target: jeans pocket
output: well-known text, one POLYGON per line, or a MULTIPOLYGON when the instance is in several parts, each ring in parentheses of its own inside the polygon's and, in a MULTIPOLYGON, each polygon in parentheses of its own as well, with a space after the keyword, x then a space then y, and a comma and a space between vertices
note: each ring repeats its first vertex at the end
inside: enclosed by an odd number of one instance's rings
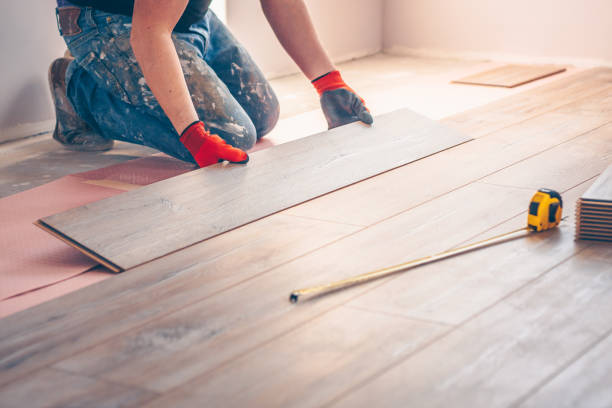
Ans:
POLYGON ((80 63, 90 75, 96 79, 96 82, 106 90, 112 93, 124 102, 129 103, 130 101, 127 93, 116 77, 96 53, 92 51, 88 54, 85 57, 80 63))

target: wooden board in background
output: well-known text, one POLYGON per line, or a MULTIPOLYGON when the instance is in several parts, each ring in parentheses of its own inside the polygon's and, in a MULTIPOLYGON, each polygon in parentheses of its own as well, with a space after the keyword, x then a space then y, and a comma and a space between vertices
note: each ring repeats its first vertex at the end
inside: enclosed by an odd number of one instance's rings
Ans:
POLYGON ((88 256, 95 255, 122 270, 131 268, 314 198, 468 141, 469 137, 406 109, 402 109, 376 118, 372 127, 354 123, 252 154, 250 165, 217 165, 191 172, 104 200, 41 219, 38 224, 71 241, 88 256))
POLYGON ((478 85, 512 88, 521 85, 559 73, 564 72, 567 68, 551 65, 517 65, 511 64, 467 76, 457 80, 453 80, 452 83, 478 85))

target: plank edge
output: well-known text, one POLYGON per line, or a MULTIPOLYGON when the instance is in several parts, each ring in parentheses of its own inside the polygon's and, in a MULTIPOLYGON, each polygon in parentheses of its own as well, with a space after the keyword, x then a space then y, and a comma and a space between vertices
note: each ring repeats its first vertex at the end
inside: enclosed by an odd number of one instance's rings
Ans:
POLYGON ((71 246, 90 258, 98 262, 109 269, 115 273, 119 273, 123 272, 123 269, 101 256, 68 237, 52 227, 41 219, 39 219, 33 223, 33 224, 71 246))

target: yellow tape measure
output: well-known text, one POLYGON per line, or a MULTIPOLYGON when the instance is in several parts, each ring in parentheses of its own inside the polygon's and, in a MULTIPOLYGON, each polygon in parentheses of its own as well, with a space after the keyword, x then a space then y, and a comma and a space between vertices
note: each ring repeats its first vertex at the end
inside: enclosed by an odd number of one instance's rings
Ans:
POLYGON ((475 243, 452 249, 436 254, 363 274, 331 283, 294 291, 290 295, 290 302, 296 303, 301 296, 315 296, 336 291, 348 287, 367 282, 410 269, 418 266, 427 264, 457 255, 503 242, 511 238, 522 236, 535 232, 539 232, 551 229, 557 226, 562 221, 562 209, 563 205, 561 195, 553 190, 542 188, 535 193, 529 204, 527 226, 492 237, 475 243))
POLYGON ((538 190, 532 198, 529 206, 527 223, 530 230, 538 232, 553 228, 561 222, 563 202, 560 194, 553 190, 543 188, 538 190))

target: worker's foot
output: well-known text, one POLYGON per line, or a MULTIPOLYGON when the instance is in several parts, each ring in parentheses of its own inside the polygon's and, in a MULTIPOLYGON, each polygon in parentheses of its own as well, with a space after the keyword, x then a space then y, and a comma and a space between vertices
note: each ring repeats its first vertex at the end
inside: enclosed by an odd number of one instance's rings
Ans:
POLYGON ((50 66, 48 75, 50 88, 53 101, 55 106, 56 116, 56 126, 53 134, 53 138, 67 148, 72 150, 83 151, 103 151, 111 149, 115 141, 103 137, 94 130, 84 121, 80 118, 74 110, 67 97, 65 76, 69 63, 73 60, 70 58, 58 58, 50 66))

